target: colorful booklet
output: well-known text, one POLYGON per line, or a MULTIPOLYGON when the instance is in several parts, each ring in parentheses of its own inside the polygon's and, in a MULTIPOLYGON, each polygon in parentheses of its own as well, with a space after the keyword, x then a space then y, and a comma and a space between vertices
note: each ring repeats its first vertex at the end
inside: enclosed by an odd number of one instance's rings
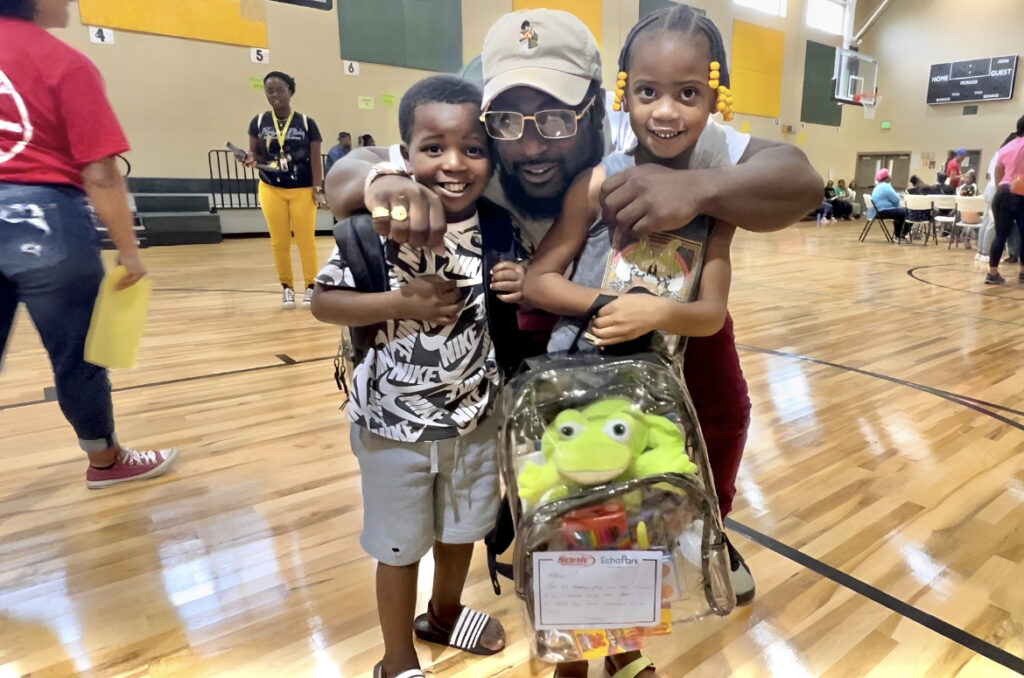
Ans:
POLYGON ((703 259, 704 243, 669 233, 652 233, 642 239, 627 232, 614 236, 612 250, 607 264, 602 287, 618 293, 624 293, 636 288, 642 288, 654 294, 682 302, 689 301, 694 280, 703 259))

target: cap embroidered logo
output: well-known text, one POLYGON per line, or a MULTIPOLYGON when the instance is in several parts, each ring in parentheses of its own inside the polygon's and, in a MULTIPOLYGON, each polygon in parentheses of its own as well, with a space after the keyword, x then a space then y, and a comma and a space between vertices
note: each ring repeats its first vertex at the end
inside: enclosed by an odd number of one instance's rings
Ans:
POLYGON ((521 51, 528 54, 534 52, 537 48, 539 44, 538 34, 531 24, 530 20, 524 20, 521 25, 520 31, 518 39, 521 51))

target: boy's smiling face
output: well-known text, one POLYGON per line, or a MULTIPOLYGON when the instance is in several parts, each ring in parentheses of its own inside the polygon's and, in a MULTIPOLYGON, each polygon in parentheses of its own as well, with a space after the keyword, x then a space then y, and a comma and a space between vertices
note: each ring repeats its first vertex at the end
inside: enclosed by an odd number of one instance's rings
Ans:
POLYGON ((469 218, 475 212, 477 200, 483 192, 490 178, 490 164, 487 153, 487 138, 483 124, 479 121, 480 109, 478 105, 431 102, 416 107, 409 143, 403 145, 417 182, 430 189, 440 197, 449 221, 459 221, 469 218))

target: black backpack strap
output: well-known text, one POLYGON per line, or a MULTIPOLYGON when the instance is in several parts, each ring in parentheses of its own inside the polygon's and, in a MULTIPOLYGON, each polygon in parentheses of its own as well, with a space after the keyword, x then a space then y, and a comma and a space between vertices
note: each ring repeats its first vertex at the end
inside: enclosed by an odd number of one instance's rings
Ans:
POLYGON ((502 594, 498 574, 511 580, 515 578, 512 564, 497 562, 497 556, 505 552, 511 545, 515 537, 515 529, 512 517, 509 497, 505 495, 502 500, 495 526, 489 534, 484 539, 487 551, 488 568, 493 589, 496 595, 502 594))
MULTIPOLYGON (((383 292, 388 290, 387 271, 382 243, 373 228, 371 216, 364 213, 358 213, 336 224, 334 231, 335 241, 353 278, 356 289, 361 292, 383 292)), ((350 359, 353 366, 361 362, 380 327, 379 323, 371 326, 348 328, 342 331, 348 333, 348 347, 343 337, 339 344, 339 349, 334 361, 334 377, 339 389, 346 393, 341 409, 347 405, 350 394, 348 389, 346 375, 346 359, 350 359)))
POLYGON ((483 260, 483 280, 486 297, 487 318, 489 330, 495 349, 495 354, 500 368, 507 377, 513 374, 525 357, 524 343, 520 335, 517 316, 518 306, 501 301, 490 287, 490 270, 501 261, 522 261, 527 255, 521 243, 519 232, 508 212, 494 203, 481 197, 477 204, 481 233, 483 260))

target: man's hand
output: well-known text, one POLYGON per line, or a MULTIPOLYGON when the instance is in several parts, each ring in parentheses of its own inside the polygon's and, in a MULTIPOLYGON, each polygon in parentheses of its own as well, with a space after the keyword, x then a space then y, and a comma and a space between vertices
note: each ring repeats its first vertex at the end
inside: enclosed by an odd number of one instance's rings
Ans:
POLYGON ((428 247, 434 249, 443 247, 447 224, 443 206, 438 196, 409 177, 394 175, 386 175, 375 179, 366 190, 364 202, 371 215, 387 211, 386 215, 372 217, 375 232, 399 244, 407 243, 414 247, 428 247), (393 219, 392 211, 396 206, 406 209, 407 218, 400 220, 393 219))
POLYGON ((127 274, 116 284, 116 290, 120 291, 133 285, 146 276, 147 272, 136 249, 136 251, 124 254, 119 254, 117 258, 118 264, 124 266, 127 270, 127 274))
POLYGON ((602 346, 622 343, 644 335, 661 327, 662 314, 666 303, 675 303, 660 297, 648 294, 625 294, 601 308, 591 324, 589 332, 595 339, 595 345, 602 346))
POLYGON ((687 224, 701 212, 699 197, 703 195, 701 172, 696 170, 675 170, 652 164, 645 164, 626 169, 607 178, 601 187, 601 205, 604 219, 619 230, 631 230, 638 235, 644 235, 652 232, 673 230, 687 224), (680 186, 692 179, 693 187, 687 190, 680 190, 680 186))
POLYGON ((519 263, 511 261, 502 261, 493 267, 490 273, 491 277, 491 289, 498 293, 497 298, 505 303, 521 304, 523 300, 522 290, 525 277, 525 268, 519 263))
POLYGON ((258 161, 252 152, 247 152, 242 164, 247 167, 251 168, 255 167, 258 161))
POLYGON ((438 325, 449 325, 455 322, 463 306, 460 293, 454 281, 449 281, 433 275, 413 279, 401 287, 401 306, 396 317, 419 320, 438 325))

